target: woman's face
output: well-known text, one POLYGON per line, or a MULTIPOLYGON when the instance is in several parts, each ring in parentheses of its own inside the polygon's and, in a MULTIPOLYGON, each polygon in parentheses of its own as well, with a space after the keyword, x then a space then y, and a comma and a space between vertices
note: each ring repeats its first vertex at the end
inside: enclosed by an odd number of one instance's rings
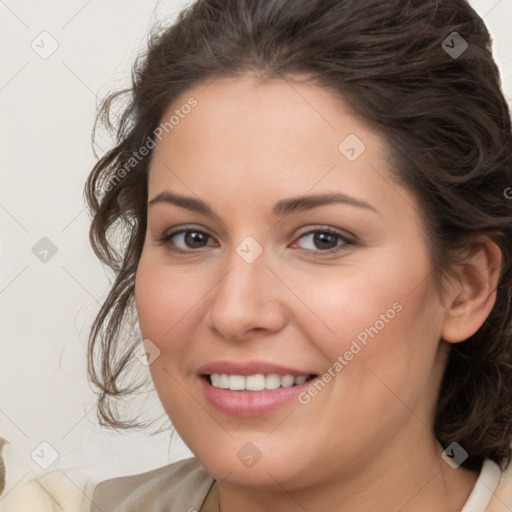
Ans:
POLYGON ((262 85, 248 77, 236 80, 220 79, 188 90, 163 117, 165 122, 178 110, 180 114, 155 147, 150 168, 147 234, 136 278, 136 305, 142 334, 154 359, 149 368, 160 398, 176 430, 212 476, 241 484, 295 487, 341 477, 354 478, 363 470, 386 471, 389 461, 424 459, 435 445, 432 427, 435 402, 446 356, 446 344, 439 341, 446 312, 436 293, 416 199, 392 179, 381 138, 366 122, 349 113, 349 107, 325 89, 276 80, 262 85), (193 110, 182 106, 198 101, 193 110))

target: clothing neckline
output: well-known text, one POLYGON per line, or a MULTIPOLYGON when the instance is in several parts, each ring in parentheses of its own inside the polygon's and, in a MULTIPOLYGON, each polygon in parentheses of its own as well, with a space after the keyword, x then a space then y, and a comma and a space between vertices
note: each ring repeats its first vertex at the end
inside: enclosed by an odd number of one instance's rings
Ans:
POLYGON ((472 491, 461 512, 485 512, 491 501, 492 497, 498 486, 502 476, 502 472, 499 466, 493 461, 487 458, 483 463, 479 476, 472 491))

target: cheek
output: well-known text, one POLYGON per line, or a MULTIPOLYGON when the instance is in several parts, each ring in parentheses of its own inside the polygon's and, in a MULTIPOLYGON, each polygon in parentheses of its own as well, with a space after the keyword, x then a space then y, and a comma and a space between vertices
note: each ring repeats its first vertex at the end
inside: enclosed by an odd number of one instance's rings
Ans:
POLYGON ((190 345, 187 340, 193 335, 190 326, 191 315, 194 311, 193 306, 197 301, 197 290, 192 286, 183 286, 183 276, 178 272, 164 272, 161 264, 143 254, 138 267, 135 284, 135 301, 140 331, 143 339, 148 339, 158 347, 160 354, 151 364, 149 368, 155 388, 165 409, 173 422, 183 414, 181 405, 190 403, 189 397, 180 383, 176 367, 183 365, 190 345))
MULTIPOLYGON (((397 332, 404 328, 403 318, 409 314, 413 317, 418 313, 414 296, 406 296, 418 281, 413 277, 407 275, 407 269, 395 263, 395 267, 403 268, 404 272, 392 273, 388 269, 394 265, 386 263, 386 273, 368 265, 355 264, 349 267, 326 269, 321 269, 314 272, 300 274, 289 271, 286 275, 282 271, 283 280, 290 284, 296 297, 301 300, 289 300, 287 304, 292 321, 299 324, 301 329, 332 360, 342 351, 349 349, 351 341, 357 339, 364 345, 365 341, 385 337, 385 333, 392 333, 397 343, 405 336, 397 336, 397 332)), ((424 295, 419 301, 427 300, 424 295)))
MULTIPOLYGON (((143 338, 148 338, 154 341, 159 340, 172 324, 172 318, 162 314, 164 310, 168 309, 167 298, 164 292, 165 288, 158 277, 157 267, 146 264, 146 260, 142 257, 136 274, 135 287, 135 302, 140 329, 143 338)), ((173 309, 169 309, 169 313, 172 314, 173 309)))
POLYGON ((182 339, 176 336, 176 331, 183 331, 183 335, 187 336, 183 330, 190 317, 194 315, 194 307, 201 299, 208 289, 206 283, 202 284, 182 270, 166 270, 165 265, 150 256, 146 257, 143 254, 138 267, 135 284, 135 301, 142 337, 153 339, 161 343, 170 338, 177 339, 182 339))
POLYGON ((438 348, 443 312, 429 273, 428 260, 417 257, 413 263, 395 258, 393 262, 383 257, 374 259, 379 264, 358 266, 338 272, 319 274, 297 282, 294 290, 309 307, 305 315, 294 314, 294 318, 323 355, 328 367, 344 360, 332 370, 337 374, 343 374, 340 390, 347 391, 347 386, 353 389, 366 390, 369 403, 389 399, 390 392, 383 382, 404 395, 405 399, 414 401, 428 383, 438 348))
POLYGON ((195 371, 196 357, 201 350, 200 343, 205 338, 196 334, 200 327, 204 313, 205 296, 215 283, 215 279, 183 268, 171 267, 162 262, 160 255, 148 250, 141 258, 137 271, 135 285, 135 301, 140 331, 143 339, 148 339, 158 347, 160 354, 149 367, 156 390, 169 415, 181 406, 190 402, 190 397, 182 388, 186 381, 188 386, 195 371), (167 409, 172 405, 173 411, 167 409))

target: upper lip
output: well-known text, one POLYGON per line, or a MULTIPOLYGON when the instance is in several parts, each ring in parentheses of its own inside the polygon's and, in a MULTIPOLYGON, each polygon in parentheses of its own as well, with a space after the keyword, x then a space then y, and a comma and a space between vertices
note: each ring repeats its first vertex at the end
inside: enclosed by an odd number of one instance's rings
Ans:
POLYGON ((198 375, 209 375, 213 373, 246 376, 258 374, 268 374, 291 375, 296 377, 306 375, 313 375, 312 372, 300 370, 269 362, 263 361, 248 361, 244 362, 226 361, 214 361, 201 366, 198 370, 198 375))

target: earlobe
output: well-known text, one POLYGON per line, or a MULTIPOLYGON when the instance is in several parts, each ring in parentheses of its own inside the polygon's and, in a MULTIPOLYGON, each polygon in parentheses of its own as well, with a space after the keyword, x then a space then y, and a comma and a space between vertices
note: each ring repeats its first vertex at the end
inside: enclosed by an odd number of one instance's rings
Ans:
POLYGON ((466 253, 465 263, 461 267, 459 273, 459 279, 446 301, 446 314, 441 335, 444 340, 451 343, 456 343, 464 341, 477 332, 488 316, 494 306, 496 298, 496 291, 500 275, 502 256, 501 251, 495 242, 486 236, 475 241, 466 253))

